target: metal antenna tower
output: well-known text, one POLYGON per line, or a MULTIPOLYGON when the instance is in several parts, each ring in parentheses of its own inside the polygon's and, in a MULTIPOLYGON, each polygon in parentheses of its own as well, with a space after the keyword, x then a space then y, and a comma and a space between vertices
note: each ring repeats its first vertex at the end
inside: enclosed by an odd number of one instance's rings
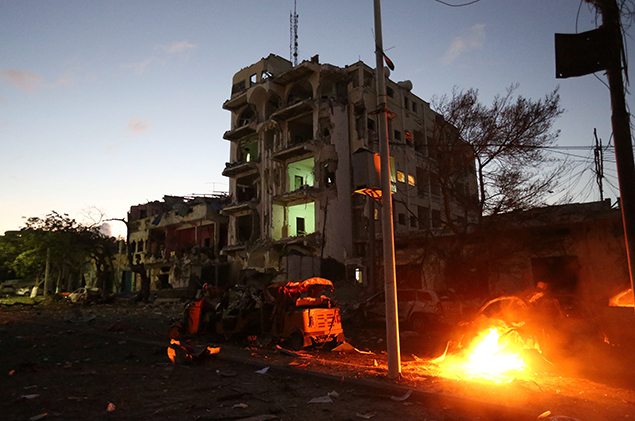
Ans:
POLYGON ((294 66, 297 66, 298 62, 298 15, 296 12, 296 0, 294 0, 294 8, 293 12, 290 12, 290 60, 294 66))

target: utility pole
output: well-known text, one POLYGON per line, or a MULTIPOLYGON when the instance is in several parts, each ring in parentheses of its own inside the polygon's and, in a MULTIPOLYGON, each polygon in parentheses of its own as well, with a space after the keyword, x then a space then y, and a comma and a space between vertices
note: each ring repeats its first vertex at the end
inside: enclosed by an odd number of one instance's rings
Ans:
POLYGON ((380 147, 382 206, 382 225, 384 265, 384 283, 385 295, 388 374, 388 378, 393 379, 399 378, 401 373, 399 334, 397 311, 396 280, 395 263, 393 213, 391 191, 388 122, 388 113, 384 66, 384 56, 381 21, 381 7, 380 0, 374 0, 374 11, 377 99, 377 111, 379 115, 379 141, 380 147))
POLYGON ((597 130, 594 128, 595 145, 594 150, 594 160, 595 166, 596 182, 598 186, 600 195, 600 201, 604 201, 603 190, 603 179, 604 175, 603 168, 603 153, 602 144, 601 140, 598 140, 597 134, 597 130))
POLYGON ((614 140, 620 195, 620 206, 622 217, 630 281, 634 295, 635 292, 635 171, 632 142, 630 130, 630 118, 625 105, 625 92, 622 71, 623 44, 619 9, 616 0, 591 0, 601 12, 603 25, 608 32, 609 42, 609 61, 607 69, 607 76, 610 92, 612 113, 611 118, 614 140))

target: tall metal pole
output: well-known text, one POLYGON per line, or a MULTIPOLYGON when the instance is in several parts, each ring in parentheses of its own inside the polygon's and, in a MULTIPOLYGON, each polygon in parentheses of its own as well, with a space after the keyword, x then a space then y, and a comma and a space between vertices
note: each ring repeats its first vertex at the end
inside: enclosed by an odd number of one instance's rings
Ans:
POLYGON ((386 335, 388 366, 388 378, 395 379, 399 377, 401 373, 399 334, 397 311, 396 280, 395 263, 393 214, 391 194, 389 138, 388 129, 388 114, 384 67, 384 58, 381 19, 381 9, 380 0, 374 0, 375 42, 377 93, 377 110, 379 114, 379 134, 381 173, 382 207, 382 224, 384 267, 385 304, 386 308, 386 335))
POLYGON ((596 0, 595 2, 602 14, 603 24, 609 32, 609 48, 610 60, 607 70, 607 75, 610 91, 612 113, 611 118, 614 139, 620 196, 620 204, 625 240, 628 267, 631 286, 635 295, 635 171, 632 141, 630 129, 630 118, 626 108, 625 101, 624 84, 622 74, 622 37, 620 21, 620 12, 616 0, 596 0))

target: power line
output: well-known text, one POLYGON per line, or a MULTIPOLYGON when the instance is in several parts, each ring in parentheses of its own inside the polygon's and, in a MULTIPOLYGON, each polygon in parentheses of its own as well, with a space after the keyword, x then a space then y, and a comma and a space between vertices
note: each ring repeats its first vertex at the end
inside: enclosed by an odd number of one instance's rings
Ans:
POLYGON ((449 3, 445 1, 441 0, 433 0, 435 1, 446 6, 453 7, 462 7, 471 5, 476 3, 480 1, 481 0, 473 0, 465 3, 459 4, 455 4, 449 3))

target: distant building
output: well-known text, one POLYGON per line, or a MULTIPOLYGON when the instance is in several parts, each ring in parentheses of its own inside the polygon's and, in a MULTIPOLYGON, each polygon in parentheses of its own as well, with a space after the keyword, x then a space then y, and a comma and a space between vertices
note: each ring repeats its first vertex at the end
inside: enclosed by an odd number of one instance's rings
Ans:
POLYGON ((607 307, 609 298, 630 286, 620 210, 611 207, 610 201, 558 205, 485 217, 482 223, 468 235, 433 238, 414 235, 397 242, 397 259, 401 264, 401 284, 410 288, 426 288, 442 291, 452 290, 461 297, 479 299, 514 294, 533 288, 537 281, 547 282, 562 299, 587 309, 601 309, 607 307))
MULTIPOLYGON (((289 61, 273 54, 235 73, 230 96, 222 107, 231 112, 231 128, 223 136, 231 143, 229 160, 222 174, 229 178, 230 202, 221 212, 228 217, 228 241, 222 252, 229 258, 235 276, 245 272, 281 275, 291 280, 319 275, 336 279, 346 278, 364 285, 372 279, 380 253, 375 244, 380 235, 379 207, 373 199, 355 191, 371 194, 378 186, 378 119, 374 70, 360 61, 344 68, 320 63, 317 56, 294 67, 289 61)), ((475 203, 477 199, 476 178, 473 158, 463 143, 456 141, 456 130, 444 122, 427 102, 412 93, 412 84, 408 81, 396 83, 388 79, 387 86, 391 116, 388 129, 390 135, 395 228, 396 236, 414 232, 441 231, 449 221, 463 225, 476 221, 478 216, 473 209, 441 194, 440 151, 453 156, 453 181, 467 202, 475 203)))
MULTIPOLYGON (((152 289, 196 287, 205 282, 213 285, 224 282, 221 276, 226 265, 219 252, 226 245, 227 231, 227 218, 220 215, 220 210, 227 202, 226 196, 198 196, 186 197, 164 196, 163 201, 155 201, 131 207, 128 216, 128 247, 134 264, 143 264, 152 282, 152 289)), ((129 275, 123 279, 122 291, 134 291, 139 289, 138 283, 129 275)))

